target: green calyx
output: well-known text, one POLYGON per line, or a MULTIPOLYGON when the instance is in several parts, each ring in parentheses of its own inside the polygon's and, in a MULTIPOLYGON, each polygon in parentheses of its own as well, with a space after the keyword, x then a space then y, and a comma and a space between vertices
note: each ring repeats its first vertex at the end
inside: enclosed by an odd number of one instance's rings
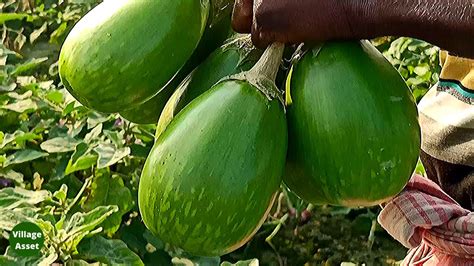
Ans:
POLYGON ((262 93, 270 100, 277 99, 284 105, 284 100, 282 92, 275 86, 275 81, 278 71, 283 55, 285 46, 281 43, 274 43, 268 47, 260 59, 253 68, 248 71, 227 78, 227 80, 240 80, 245 81, 249 83, 255 87, 262 93))

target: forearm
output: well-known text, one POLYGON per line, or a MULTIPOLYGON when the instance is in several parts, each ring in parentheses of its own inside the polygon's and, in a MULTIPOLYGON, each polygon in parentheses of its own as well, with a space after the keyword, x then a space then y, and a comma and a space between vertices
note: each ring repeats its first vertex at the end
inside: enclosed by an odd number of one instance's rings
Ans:
POLYGON ((413 37, 425 40, 451 52, 460 56, 474 58, 474 8, 471 0, 346 0, 346 11, 350 20, 351 29, 356 38, 369 38, 388 35, 413 37))

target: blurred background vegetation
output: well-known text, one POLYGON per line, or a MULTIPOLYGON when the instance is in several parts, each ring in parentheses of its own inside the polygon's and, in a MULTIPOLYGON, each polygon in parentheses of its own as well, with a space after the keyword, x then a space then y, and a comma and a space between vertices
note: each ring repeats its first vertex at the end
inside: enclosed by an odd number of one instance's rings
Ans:
MULTIPOLYGON (((141 265, 212 265, 227 261, 241 265, 356 265, 393 265, 404 257, 406 250, 389 236, 375 221, 380 208, 354 209, 324 206, 316 207, 305 203, 283 188, 268 220, 250 243, 233 253, 220 258, 195 258, 175 249, 151 235, 141 222, 137 204, 137 189, 141 168, 153 143, 154 125, 137 125, 128 122, 117 115, 104 115, 83 107, 68 94, 59 80, 57 60, 61 44, 74 24, 91 8, 100 1, 93 0, 3 0, 0 4, 0 252, 0 265, 29 265, 58 263, 68 265, 110 264, 141 265), (8 233, 16 223, 27 220, 38 223, 46 235, 46 245, 42 257, 17 257, 8 247, 8 233)), ((418 102, 431 86, 437 82, 440 69, 438 62, 438 49, 424 42, 408 38, 383 37, 372 41, 406 80, 418 102)), ((422 165, 416 170, 423 173, 422 165)))

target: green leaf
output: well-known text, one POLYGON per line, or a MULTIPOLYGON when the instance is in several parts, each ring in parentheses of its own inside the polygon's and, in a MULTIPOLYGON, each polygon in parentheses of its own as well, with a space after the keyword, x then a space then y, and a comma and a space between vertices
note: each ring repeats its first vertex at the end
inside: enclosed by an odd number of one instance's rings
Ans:
POLYGON ((23 100, 26 99, 31 98, 32 94, 32 91, 28 91, 22 94, 19 94, 15 92, 13 92, 7 93, 8 97, 19 100, 23 100))
POLYGON ((0 170, 0 177, 1 177, 14 181, 16 185, 20 185, 23 184, 23 174, 21 173, 16 172, 10 169, 9 170, 1 169, 0 170))
POLYGON ((64 99, 64 95, 59 91, 58 90, 54 90, 46 94, 45 98, 52 102, 56 104, 60 104, 63 103, 64 99))
POLYGON ((22 19, 30 17, 30 15, 22 13, 0 13, 0 24, 3 24, 8 21, 15 20, 22 20, 22 19))
POLYGON ((67 29, 67 22, 62 22, 58 28, 51 34, 50 38, 50 42, 53 43, 59 43, 59 38, 64 35, 67 29))
POLYGON ((130 154, 130 148, 128 147, 117 149, 114 144, 104 143, 95 148, 94 151, 97 152, 98 156, 99 156, 98 163, 98 168, 100 169, 113 165, 118 162, 122 159, 130 154))
POLYGON ((418 87, 414 87, 413 91, 413 95, 415 98, 418 103, 426 93, 427 93, 428 89, 424 89, 417 86, 418 87))
POLYGON ((84 239, 78 247, 79 254, 78 256, 85 260, 91 261, 98 261, 110 265, 144 265, 139 256, 132 252, 123 241, 119 240, 115 240, 107 239, 98 235, 93 237, 84 239))
POLYGON ((15 188, 7 188, 0 190, 0 229, 9 231, 20 222, 27 221, 34 221, 34 217, 38 214, 38 208, 33 206, 48 199, 51 197, 51 193, 47 191, 31 191, 18 187, 15 188))
POLYGON ((63 109, 62 116, 66 116, 70 114, 73 110, 74 111, 75 104, 74 100, 73 102, 68 103, 66 107, 63 109))
POLYGON ((19 135, 15 137, 15 142, 18 144, 23 144, 23 142, 36 140, 40 140, 42 138, 41 135, 36 134, 31 132, 27 132, 19 135))
POLYGON ((95 165, 97 161, 97 155, 91 154, 87 154, 85 155, 80 157, 74 164, 70 165, 68 164, 67 168, 66 169, 65 174, 68 175, 77 171, 88 169, 95 165))
POLYGON ((12 111, 19 113, 22 113, 28 111, 33 111, 37 109, 38 107, 36 103, 30 99, 24 99, 26 100, 21 100, 14 103, 8 104, 4 106, 0 106, 0 110, 1 108, 12 111))
POLYGON ((98 124, 103 123, 109 120, 109 116, 107 116, 100 114, 96 112, 91 112, 88 117, 87 119, 88 129, 90 129, 96 127, 98 124))
POLYGON ((331 208, 330 214, 334 216, 339 215, 344 215, 342 216, 348 215, 351 211, 352 210, 351 208, 336 206, 335 206, 331 208))
POLYGON ((4 148, 7 145, 13 142, 17 142, 19 144, 23 143, 22 142, 34 140, 41 139, 41 136, 33 133, 31 132, 25 132, 18 130, 11 134, 8 133, 3 136, 3 140, 2 142, 0 138, 0 149, 4 148))
POLYGON ((419 76, 415 76, 417 77, 413 77, 406 80, 408 81, 406 81, 409 86, 415 85, 416 86, 428 81, 429 79, 425 78, 427 77, 419 76))
POLYGON ((76 121, 74 124, 67 125, 68 131, 68 135, 71 137, 75 137, 79 135, 82 131, 85 125, 85 119, 84 119, 76 121))
POLYGON ((76 147, 79 143, 79 141, 75 139, 68 136, 64 137, 59 137, 51 139, 48 140, 42 143, 41 143, 40 147, 44 150, 49 153, 63 153, 67 152, 74 151, 76 147))
POLYGON ((7 133, 3 135, 2 141, 0 143, 0 149, 4 148, 6 146, 11 143, 15 141, 16 137, 18 137, 18 136, 26 133, 22 131, 17 131, 12 134, 7 133))
POLYGON ((426 176, 426 171, 423 164, 422 163, 420 159, 417 164, 415 172, 420 175, 426 176))
POLYGON ((156 248, 157 249, 164 249, 165 247, 165 245, 161 239, 159 239, 155 236, 147 229, 143 234, 143 236, 148 242, 150 244, 156 248))
POLYGON ((91 167, 96 164, 98 157, 98 156, 90 153, 90 149, 88 145, 84 142, 80 143, 76 146, 75 151, 72 155, 71 158, 68 163, 65 171, 65 175, 68 175, 74 172, 87 169, 91 167))
POLYGON ((430 73, 430 67, 429 65, 425 63, 426 64, 422 64, 415 67, 413 71, 414 71, 415 74, 419 76, 423 76, 427 74, 429 71, 430 73))
POLYGON ((67 266, 99 266, 102 265, 98 262, 94 263, 89 263, 83 260, 79 260, 73 259, 73 260, 66 261, 64 265, 67 266))
POLYGON ((29 149, 25 149, 25 150, 18 151, 11 155, 7 157, 6 161, 5 161, 3 166, 6 167, 12 165, 19 164, 35 160, 39 158, 45 157, 49 155, 48 153, 45 153, 34 150, 29 149))
POLYGON ((17 86, 17 84, 15 83, 5 84, 1 84, 0 82, 0 92, 10 92, 15 90, 17 86))
POLYGON ((192 256, 188 258, 180 258, 176 257, 172 259, 172 261, 173 265, 178 266, 218 266, 220 262, 220 258, 218 257, 202 257, 192 256))
POLYGON ((95 140, 99 137, 102 131, 103 125, 104 124, 100 123, 92 129, 89 133, 87 133, 84 139, 85 144, 86 143, 90 143, 95 140))
POLYGON ((123 147, 124 141, 124 132, 122 131, 120 132, 108 130, 104 130, 104 134, 106 135, 109 140, 111 140, 114 145, 118 148, 119 148, 123 147))
POLYGON ((28 61, 19 65, 17 65, 12 73, 9 74, 12 76, 17 76, 23 74, 28 71, 30 71, 38 67, 44 62, 48 60, 47 56, 42 58, 35 58, 31 59, 28 61))
POLYGON ((9 209, 0 208, 0 230, 12 231, 13 227, 22 222, 28 221, 33 222, 35 221, 34 217, 38 214, 39 208, 27 207, 17 207, 19 208, 9 209))
POLYGON ((138 144, 133 144, 131 145, 130 146, 131 152, 131 156, 137 158, 144 160, 146 159, 150 152, 152 147, 150 145, 138 144))
POLYGON ((60 189, 56 191, 53 193, 53 197, 57 199, 61 202, 65 202, 66 200, 68 188, 66 184, 63 184, 60 189))
POLYGON ((51 193, 45 190, 37 191, 32 191, 28 190, 18 187, 14 188, 5 188, 0 191, 0 209, 11 210, 23 206, 33 206, 41 202, 42 202, 51 197, 51 193))
POLYGON ((358 235, 368 235, 370 231, 372 223, 372 218, 370 217, 366 214, 361 214, 356 217, 351 223, 351 229, 352 227, 351 234, 352 232, 355 236, 358 235))
POLYGON ((6 46, 2 43, 0 43, 0 55, 14 55, 19 57, 19 55, 15 52, 5 47, 6 46))
POLYGON ((115 205, 119 207, 118 211, 111 215, 102 225, 106 234, 111 237, 119 228, 122 221, 122 216, 131 210, 134 204, 133 203, 132 195, 129 189, 125 187, 122 179, 118 176, 110 176, 110 174, 104 172, 96 175, 93 180, 90 193, 81 207, 86 211, 91 210, 99 206, 115 205))
POLYGON ((117 234, 120 235, 120 239, 126 243, 129 248, 136 253, 141 257, 148 252, 146 248, 148 243, 143 236, 144 231, 145 232, 146 228, 144 224, 138 216, 137 218, 131 219, 131 223, 124 223, 117 234))
POLYGON ((97 163, 98 156, 93 154, 87 154, 85 155, 80 157, 74 164, 70 165, 67 166, 65 173, 67 175, 77 171, 88 169, 90 168, 97 163))
POLYGON ((32 132, 36 133, 36 134, 44 132, 49 129, 52 128, 53 125, 56 125, 57 121, 54 120, 56 119, 50 118, 45 118, 37 123, 32 130, 32 132))
POLYGON ((86 213, 77 212, 72 215, 64 224, 64 229, 65 233, 63 238, 68 240, 67 245, 74 247, 78 245, 84 237, 90 235, 92 230, 93 230, 104 222, 109 216, 118 211, 118 206, 99 206, 93 210, 86 213))
POLYGON ((50 249, 46 251, 46 253, 41 256, 39 256, 27 257, 16 254, 14 250, 8 247, 5 256, 15 260, 15 265, 23 265, 27 266, 32 265, 51 265, 57 260, 58 256, 54 250, 55 249, 50 248, 50 249))
POLYGON ((30 35, 30 43, 32 43, 36 41, 40 35, 44 33, 47 29, 48 22, 44 22, 42 26, 39 28, 34 30, 30 35))
POLYGON ((17 262, 14 258, 2 255, 0 257, 0 265, 7 266, 18 266, 17 262))
POLYGON ((240 261, 234 264, 232 264, 228 262, 224 262, 220 265, 223 266, 259 266, 259 262, 258 259, 250 259, 252 260, 240 261))
POLYGON ((42 217, 38 219, 37 218, 36 224, 40 227, 44 234, 48 236, 53 237, 57 235, 57 232, 54 230, 59 230, 57 227, 57 225, 63 221, 62 216, 60 222, 56 222, 56 219, 48 219, 52 217, 42 217), (52 224, 55 223, 56 223, 56 225, 56 226, 52 224))
POLYGON ((169 266, 173 266, 172 262, 172 258, 166 251, 162 250, 158 250, 152 253, 146 253, 143 257, 143 262, 147 265, 152 265, 169 266))

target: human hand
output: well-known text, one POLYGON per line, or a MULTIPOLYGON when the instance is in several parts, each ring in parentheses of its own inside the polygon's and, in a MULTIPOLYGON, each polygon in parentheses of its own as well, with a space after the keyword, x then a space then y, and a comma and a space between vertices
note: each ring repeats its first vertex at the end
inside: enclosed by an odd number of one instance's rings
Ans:
MULTIPOLYGON (((257 46, 263 47, 274 41, 286 43, 296 43, 308 41, 318 42, 333 39, 352 39, 358 34, 352 30, 356 21, 351 12, 347 12, 349 7, 344 0, 335 1, 329 0, 236 0, 235 2, 232 23, 234 30, 241 33, 252 33, 252 39, 257 46)), ((361 0, 358 3, 363 6, 365 1, 361 0)))
POLYGON ((262 48, 273 42, 291 43, 312 42, 322 42, 330 40, 363 39, 369 39, 382 36, 404 36, 422 39, 449 51, 459 56, 474 58, 474 51, 472 44, 474 40, 474 20, 472 16, 472 5, 471 0, 425 0, 419 1, 403 0, 263 0, 235 0, 232 24, 235 31, 243 33, 251 33, 254 44, 262 48))

